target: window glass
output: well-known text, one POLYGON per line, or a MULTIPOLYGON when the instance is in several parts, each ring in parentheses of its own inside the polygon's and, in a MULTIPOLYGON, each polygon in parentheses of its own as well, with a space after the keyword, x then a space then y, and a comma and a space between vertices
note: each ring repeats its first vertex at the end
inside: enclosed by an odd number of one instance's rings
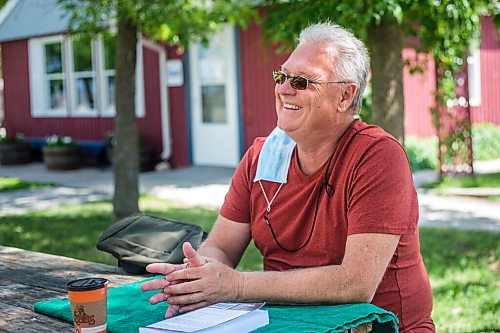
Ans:
POLYGON ((66 107, 66 103, 64 89, 64 84, 63 80, 59 79, 55 79, 57 80, 48 80, 50 99, 50 109, 57 109, 64 108, 66 107))
POLYGON ((92 60, 92 47, 91 40, 86 37, 75 37, 73 40, 73 49, 74 71, 76 72, 89 71, 93 71, 92 60))
POLYGON ((226 69, 226 65, 224 59, 224 47, 220 43, 217 37, 213 40, 208 47, 199 46, 198 50, 199 68, 200 80, 204 83, 216 81, 223 81, 225 78, 226 69))
POLYGON ((92 40, 88 37, 80 35, 76 35, 72 37, 73 60, 73 92, 74 99, 72 102, 75 112, 87 112, 91 111, 95 112, 96 108, 95 101, 96 92, 95 85, 95 74, 93 64, 92 40))
POLYGON ((84 77, 76 79, 76 87, 77 105, 79 108, 94 109, 95 105, 94 96, 95 90, 94 83, 94 79, 91 77, 84 77))
POLYGON ((45 67, 46 65, 45 72, 48 74, 63 73, 62 52, 62 42, 56 42, 52 43, 45 44, 45 67))
POLYGON ((107 108, 112 107, 115 105, 115 87, 114 76, 110 76, 108 77, 107 94, 107 99, 105 107, 107 108))
POLYGON ((224 85, 214 85, 210 86, 203 86, 202 89, 203 116, 203 123, 226 123, 227 119, 226 118, 225 95, 225 89, 224 85))
POLYGON ((104 56, 104 67, 106 70, 110 70, 115 69, 115 58, 116 40, 116 36, 108 35, 110 34, 106 34, 103 36, 104 56))

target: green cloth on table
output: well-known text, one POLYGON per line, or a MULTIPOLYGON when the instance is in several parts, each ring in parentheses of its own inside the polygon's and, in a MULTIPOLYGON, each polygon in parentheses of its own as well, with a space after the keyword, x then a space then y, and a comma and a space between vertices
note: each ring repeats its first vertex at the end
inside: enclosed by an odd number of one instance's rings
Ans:
MULTIPOLYGON (((267 305, 262 309, 268 311, 270 324, 255 331, 258 332, 271 332, 275 333, 284 332, 311 332, 332 333, 341 332, 367 322, 373 322, 373 332, 398 332, 396 315, 371 304, 363 303, 356 304, 313 306, 275 306, 267 305)), ((139 287, 145 280, 113 288, 108 289, 108 302, 107 333, 121 333, 138 332, 138 328, 163 320, 167 306, 165 302, 155 305, 149 304, 149 299, 157 291, 142 292, 139 287)), ((69 300, 65 299, 53 299, 48 301, 34 303, 35 312, 58 318, 72 323, 72 315, 69 300)))

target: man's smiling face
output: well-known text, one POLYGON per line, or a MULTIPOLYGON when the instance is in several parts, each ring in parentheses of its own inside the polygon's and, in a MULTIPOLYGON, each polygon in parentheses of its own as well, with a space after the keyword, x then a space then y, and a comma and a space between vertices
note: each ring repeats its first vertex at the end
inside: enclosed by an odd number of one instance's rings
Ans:
POLYGON ((292 87, 288 80, 282 84, 276 84, 275 88, 277 120, 278 126, 296 139, 318 131, 331 129, 336 124, 337 112, 342 95, 342 85, 325 83, 339 79, 334 77, 331 70, 332 54, 322 45, 305 43, 297 47, 282 66, 282 71, 289 75, 302 76, 316 82, 326 82, 322 84, 310 83, 306 90, 297 90, 292 87))

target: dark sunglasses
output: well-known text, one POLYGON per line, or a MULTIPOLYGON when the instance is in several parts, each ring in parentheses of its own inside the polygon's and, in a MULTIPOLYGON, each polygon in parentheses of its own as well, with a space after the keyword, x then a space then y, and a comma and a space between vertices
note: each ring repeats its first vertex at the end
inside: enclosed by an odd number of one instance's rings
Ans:
POLYGON ((287 81, 285 80, 289 80, 290 85, 297 90, 304 90, 308 88, 309 84, 316 84, 339 83, 350 83, 346 81, 336 81, 320 82, 314 81, 304 77, 300 76, 294 76, 286 74, 282 71, 274 70, 273 73, 274 82, 281 85, 287 81))

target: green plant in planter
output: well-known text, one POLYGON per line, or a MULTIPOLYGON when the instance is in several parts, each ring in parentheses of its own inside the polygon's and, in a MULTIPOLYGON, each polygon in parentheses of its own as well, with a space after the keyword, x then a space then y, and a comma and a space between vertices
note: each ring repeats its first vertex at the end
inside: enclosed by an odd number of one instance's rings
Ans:
POLYGON ((29 143, 25 140, 24 136, 20 133, 13 132, 7 133, 4 128, 0 135, 0 165, 10 165, 23 164, 27 163, 31 161, 31 152, 29 143))
POLYGON ((42 148, 44 159, 47 169, 52 170, 70 170, 79 168, 81 161, 79 148, 71 137, 67 136, 54 135, 46 137, 46 145, 42 148))
POLYGON ((74 140, 69 136, 65 136, 54 135, 46 137, 46 145, 49 146, 74 146, 75 144, 74 140))

